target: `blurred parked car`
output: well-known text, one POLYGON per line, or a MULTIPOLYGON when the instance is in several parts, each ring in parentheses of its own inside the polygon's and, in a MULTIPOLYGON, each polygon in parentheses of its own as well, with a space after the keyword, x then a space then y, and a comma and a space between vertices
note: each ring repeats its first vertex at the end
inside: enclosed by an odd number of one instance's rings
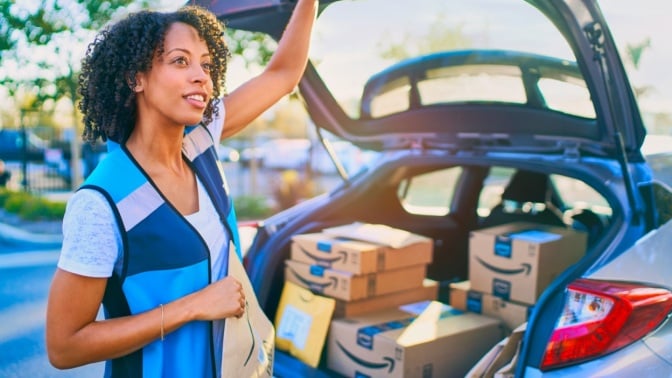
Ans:
POLYGON ((240 159, 240 153, 236 149, 232 147, 219 144, 217 147, 217 151, 220 161, 225 162, 238 162, 240 159))
POLYGON ((289 169, 298 170, 305 169, 310 155, 311 143, 308 139, 298 138, 293 139, 287 138, 278 138, 269 140, 260 146, 261 152, 260 160, 264 168, 279 170, 289 169))
POLYGON ((240 162, 244 167, 248 167, 254 162, 259 167, 263 166, 263 149, 260 147, 247 147, 242 149, 240 153, 240 162))
POLYGON ((81 155, 82 160, 83 164, 83 171, 82 169, 83 178, 87 178, 95 168, 102 159, 106 156, 107 152, 107 142, 98 141, 94 144, 85 142, 82 144, 81 155))
MULTIPOLYGON (((522 220, 542 230, 553 226, 587 235, 585 248, 579 248, 580 258, 556 276, 529 310, 526 329, 503 365, 516 377, 672 376, 672 280, 669 273, 669 243, 633 248, 638 241, 661 227, 660 211, 670 203, 656 203, 654 191, 659 190, 641 150, 646 133, 636 101, 607 24, 595 0, 498 0, 362 0, 354 2, 322 0, 309 62, 299 88, 314 124, 362 149, 380 151, 370 166, 328 193, 312 198, 262 221, 244 261, 260 303, 271 320, 277 316, 293 236, 357 222, 388 225, 433 239, 433 258, 426 277, 439 282, 439 300, 449 304, 448 287, 452 283, 469 279, 469 241, 472 233, 490 227, 522 220), (351 22, 345 28, 337 26, 345 14, 351 22)), ((292 7, 281 1, 197 1, 217 13, 232 28, 264 32, 279 39, 292 7)), ((462 367, 439 371, 431 364, 403 372, 402 351, 374 359, 342 347, 325 353, 339 353, 357 368, 354 376, 429 376, 464 377, 468 372, 462 367)), ((279 377, 324 377, 341 375, 322 358, 315 368, 290 351, 276 350, 273 373, 279 377)), ((362 330, 360 342, 371 350, 376 343, 376 332, 392 324, 362 330)), ((473 342, 465 337, 455 351, 468 354, 473 342)), ((306 325, 296 310, 293 331, 306 325)), ((469 355, 468 363, 477 364, 481 351, 469 355)), ((316 277, 325 268, 315 265, 316 277)), ((319 286, 309 287, 320 294, 319 286)))
POLYGON ((32 162, 43 162, 45 158, 45 150, 47 147, 47 142, 41 139, 30 130, 12 129, 0 129, 0 159, 9 162, 19 162, 23 161, 32 162), (25 132, 27 142, 24 146, 24 132, 25 132))
MULTIPOLYGON (((71 145, 69 141, 61 141, 54 147, 47 149, 46 159, 47 165, 52 168, 54 172, 69 184, 72 177, 71 155, 72 156, 70 149, 71 145)), ((107 154, 107 143, 102 141, 98 141, 93 145, 87 142, 81 141, 79 168, 83 178, 86 179, 97 165, 107 154)))
MULTIPOLYGON (((363 150, 349 142, 337 140, 330 142, 336 156, 337 162, 341 164, 346 173, 351 175, 366 167, 377 155, 376 151, 363 150)), ((326 150, 319 142, 315 142, 313 146, 309 160, 311 168, 314 173, 325 174, 337 174, 337 169, 335 163, 329 155, 326 150)))

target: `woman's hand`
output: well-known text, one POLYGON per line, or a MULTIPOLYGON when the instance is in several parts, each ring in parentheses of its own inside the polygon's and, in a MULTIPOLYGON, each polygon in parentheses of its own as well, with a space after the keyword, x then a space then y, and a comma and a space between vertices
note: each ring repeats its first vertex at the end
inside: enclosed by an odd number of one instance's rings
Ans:
POLYGON ((200 320, 214 320, 231 317, 240 317, 244 313, 246 300, 243 288, 239 281, 230 276, 224 278, 209 285, 196 294, 198 297, 197 301, 194 305, 200 310, 197 316, 200 320))
POLYGON ((50 361, 56 367, 61 369, 79 366, 89 363, 120 357, 128 354, 194 320, 212 320, 230 317, 240 317, 244 312, 246 299, 240 282, 232 277, 227 277, 211 284, 199 291, 139 314, 106 320, 96 320, 106 286, 107 278, 92 278, 81 276, 57 269, 51 287, 47 309, 46 336, 47 349, 50 361))

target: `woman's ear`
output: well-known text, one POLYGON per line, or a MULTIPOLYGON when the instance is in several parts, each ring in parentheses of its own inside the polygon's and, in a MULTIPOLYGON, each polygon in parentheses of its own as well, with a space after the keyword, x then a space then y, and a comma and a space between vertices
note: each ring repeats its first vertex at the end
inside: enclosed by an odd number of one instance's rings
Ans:
POLYGON ((137 73, 135 76, 134 85, 135 83, 134 90, 135 93, 139 93, 144 91, 144 77, 141 73, 137 73))
POLYGON ((143 91, 142 80, 142 75, 139 73, 130 73, 126 75, 126 80, 128 85, 132 92, 137 93, 138 93, 143 91))

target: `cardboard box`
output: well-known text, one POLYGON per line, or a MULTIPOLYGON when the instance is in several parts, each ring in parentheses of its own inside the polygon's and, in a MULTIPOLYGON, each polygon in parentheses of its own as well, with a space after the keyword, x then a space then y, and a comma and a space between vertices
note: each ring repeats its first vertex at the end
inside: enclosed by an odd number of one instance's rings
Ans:
POLYGON ((338 237, 343 237, 351 239, 364 241, 389 246, 395 248, 401 248, 418 243, 431 241, 431 239, 405 230, 395 228, 382 224, 374 224, 358 222, 324 229, 323 232, 338 237))
POLYGON ((332 321, 328 337, 327 352, 327 364, 329 368, 341 374, 352 377, 463 377, 476 362, 492 347, 505 336, 500 321, 489 317, 460 311, 437 301, 428 301, 374 313, 360 317, 336 319, 332 321))
POLYGON ((494 295, 504 299, 527 304, 534 304, 539 296, 555 277, 581 258, 585 253, 587 238, 586 233, 572 229, 529 223, 518 222, 479 230, 471 232, 469 246, 469 278, 473 290, 494 295))
POLYGON ((292 239, 291 253, 290 258, 293 260, 339 270, 347 271, 357 274, 363 274, 376 272, 379 268, 380 260, 384 259, 385 246, 355 240, 333 237, 327 234, 322 233, 296 234, 292 239))
POLYGON ((509 331, 511 331, 527 321, 528 316, 532 306, 508 301, 490 294, 478 292, 471 289, 470 281, 463 281, 450 284, 450 298, 449 303, 451 306, 460 310, 467 311, 494 317, 502 321, 509 331))
MULTIPOLYGON (((408 234, 413 235, 403 244, 394 243, 394 246, 383 242, 376 243, 357 239, 358 234, 348 232, 354 228, 344 227, 336 234, 327 232, 295 235, 292 239, 291 256, 292 260, 318 265, 329 268, 347 271, 358 274, 363 274, 386 270, 391 270, 414 265, 431 263, 433 256, 433 243, 432 239, 411 234, 406 231, 395 229, 387 230, 388 234, 408 234)), ((336 229, 326 229, 335 232, 336 229)), ((391 240, 395 240, 393 235, 391 240)))
POLYGON ((334 318, 345 317, 351 317, 396 307, 401 305, 428 300, 436 300, 438 296, 438 282, 429 279, 425 279, 422 286, 415 288, 378 296, 352 301, 348 301, 336 299, 334 314, 334 318))
POLYGON ((312 265, 292 260, 285 260, 285 279, 322 295, 345 300, 356 300, 421 287, 426 275, 426 265, 416 265, 404 268, 360 275, 349 272, 326 268, 316 265, 312 265))

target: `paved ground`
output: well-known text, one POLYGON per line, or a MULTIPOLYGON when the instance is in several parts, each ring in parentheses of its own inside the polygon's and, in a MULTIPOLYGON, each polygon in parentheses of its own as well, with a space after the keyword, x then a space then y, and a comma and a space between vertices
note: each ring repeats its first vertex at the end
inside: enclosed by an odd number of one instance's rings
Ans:
POLYGON ((0 209, 0 253, 7 252, 14 252, 34 249, 37 248, 60 248, 62 240, 62 223, 60 220, 46 221, 27 221, 22 219, 16 215, 0 209))
POLYGON ((27 232, 40 234, 53 235, 61 234, 62 230, 61 229, 62 224, 61 220, 43 221, 27 221, 22 219, 16 215, 0 209, 0 225, 9 226, 27 232))

